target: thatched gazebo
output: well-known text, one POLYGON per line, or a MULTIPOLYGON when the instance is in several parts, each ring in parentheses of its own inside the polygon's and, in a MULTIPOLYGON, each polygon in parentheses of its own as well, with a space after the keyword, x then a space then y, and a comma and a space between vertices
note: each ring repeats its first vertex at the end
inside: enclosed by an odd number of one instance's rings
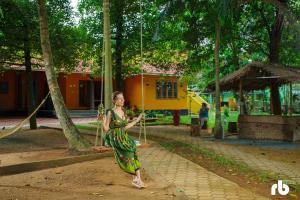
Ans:
MULTIPOLYGON (((274 115, 264 116, 256 115, 258 116, 248 115, 245 106, 243 91, 261 90, 270 87, 272 91, 272 85, 280 86, 281 85, 290 83, 290 95, 291 97, 292 83, 296 82, 300 82, 300 68, 292 68, 287 66, 276 64, 266 64, 259 62, 253 62, 238 70, 226 76, 220 80, 220 87, 221 91, 234 91, 239 92, 240 100, 240 113, 238 122, 239 132, 239 138, 264 139, 269 139, 293 141, 300 139, 300 131, 298 127, 300 127, 300 117, 284 116, 281 115, 281 109, 280 100, 275 102, 272 95, 271 97, 271 110, 274 115)), ((208 85, 208 90, 215 91, 215 84, 214 82, 208 85)), ((290 112, 292 107, 292 100, 290 97, 290 112)), ((277 91, 277 97, 279 97, 278 89, 277 91)))
MULTIPOLYGON (((283 65, 275 64, 266 64, 259 62, 253 62, 238 70, 226 76, 220 80, 220 86, 221 90, 226 91, 239 91, 242 83, 242 91, 247 91, 260 90, 269 87, 272 82, 276 82, 280 85, 285 84, 292 82, 300 82, 300 69, 288 67, 283 65)), ((213 83, 208 86, 208 89, 214 90, 215 84, 213 83)))

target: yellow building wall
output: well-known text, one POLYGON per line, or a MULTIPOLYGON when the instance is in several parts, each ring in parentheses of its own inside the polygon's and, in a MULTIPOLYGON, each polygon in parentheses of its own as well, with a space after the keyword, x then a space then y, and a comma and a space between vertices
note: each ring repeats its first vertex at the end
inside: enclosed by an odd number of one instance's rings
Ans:
POLYGON ((209 108, 210 108, 210 104, 201 97, 199 96, 194 92, 188 92, 187 103, 187 105, 193 114, 198 114, 201 107, 202 107, 202 103, 206 103, 208 107, 209 108))
MULTIPOLYGON (((144 101, 145 105, 144 106, 145 110, 176 110, 187 109, 187 99, 186 95, 187 87, 187 83, 180 83, 177 77, 163 77, 151 75, 144 75, 144 101), (169 80, 173 81, 177 80, 178 92, 176 99, 156 99, 156 80, 163 80, 167 81, 169 80)), ((131 106, 135 105, 139 108, 142 108, 141 87, 141 76, 129 77, 125 82, 126 94, 125 95, 131 106)))

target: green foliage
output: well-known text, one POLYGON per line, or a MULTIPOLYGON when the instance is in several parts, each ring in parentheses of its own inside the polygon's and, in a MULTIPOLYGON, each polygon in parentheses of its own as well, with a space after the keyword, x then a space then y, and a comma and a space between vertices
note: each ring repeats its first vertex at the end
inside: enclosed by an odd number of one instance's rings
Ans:
MULTIPOLYGON (((182 80, 186 80, 203 88, 215 78, 214 63, 215 23, 219 21, 222 26, 220 58, 220 78, 253 61, 267 61, 269 54, 269 31, 275 21, 274 17, 276 11, 272 4, 268 4, 263 1, 253 1, 247 2, 232 0, 220 0, 206 1, 192 0, 188 1, 174 0, 160 0, 158 1, 142 1, 143 33, 143 61, 162 68, 166 69, 175 64, 182 72, 182 80)), ((68 71, 72 71, 80 62, 83 68, 88 67, 92 69, 93 76, 101 75, 103 36, 103 24, 102 1, 90 0, 80 0, 79 5, 79 24, 75 23, 74 14, 68 1, 58 0, 48 0, 47 7, 49 19, 49 27, 52 49, 56 68, 63 68, 68 71)), ((41 56, 38 21, 35 1, 15 0, 2 0, 0 4, 0 63, 9 62, 22 64, 23 56, 22 50, 24 37, 24 24, 30 28, 30 40, 32 57, 40 60, 41 56)), ((116 58, 116 50, 117 24, 123 19, 122 42, 123 78, 140 72, 140 26, 141 20, 140 1, 132 0, 126 0, 121 2, 117 0, 112 0, 110 8, 113 58, 116 58)), ((288 6, 290 14, 285 17, 281 40, 280 61, 284 64, 300 66, 300 6, 298 1, 290 0, 288 6)))
MULTIPOLYGON (((143 39, 144 61, 161 68, 167 68, 171 66, 171 64, 175 64, 182 68, 185 66, 185 57, 180 55, 184 54, 184 48, 185 44, 181 37, 185 24, 182 20, 180 23, 168 22, 163 22, 160 26, 159 40, 153 41, 153 36, 155 33, 156 27, 156 23, 159 18, 160 10, 162 7, 159 2, 147 1, 143 1, 142 9, 143 19, 143 39)), ((123 78, 131 74, 135 74, 140 66, 141 57, 140 56, 140 30, 141 16, 139 11, 140 1, 128 0, 122 2, 124 12, 122 16, 126 22, 123 24, 122 41, 122 56, 124 68, 123 71, 123 78)), ((87 33, 86 38, 86 45, 83 50, 83 54, 87 60, 88 59, 97 60, 100 65, 101 61, 102 41, 102 2, 91 0, 86 1, 80 1, 79 6, 80 15, 81 17, 79 26, 81 30, 87 33)), ((116 27, 121 14, 117 12, 121 2, 119 1, 111 1, 111 7, 110 11, 111 19, 112 41, 112 45, 113 59, 116 55, 116 27)))
MULTIPOLYGON (((30 44, 31 57, 33 58, 32 63, 33 67, 41 67, 39 63, 42 63, 41 49, 40 45, 39 28, 37 6, 35 1, 18 0, 2 0, 0 4, 2 16, 0 23, 1 36, 0 37, 0 60, 1 64, 11 65, 14 64, 23 65, 24 50, 23 48, 27 36, 30 44), (25 35, 27 28, 29 30, 27 35, 25 35)), ((78 58, 80 53, 81 37, 80 31, 78 31, 74 25, 72 10, 68 1, 60 1, 52 0, 47 2, 47 7, 49 28, 52 51, 54 59, 55 67, 58 69, 62 68, 67 71, 73 71, 75 66, 78 64, 78 58)))

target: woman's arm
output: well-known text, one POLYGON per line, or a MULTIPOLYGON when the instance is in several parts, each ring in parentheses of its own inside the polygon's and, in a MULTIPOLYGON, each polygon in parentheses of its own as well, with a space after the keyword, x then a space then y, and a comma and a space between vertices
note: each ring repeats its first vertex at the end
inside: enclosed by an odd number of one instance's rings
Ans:
POLYGON ((143 116, 143 114, 140 114, 138 118, 132 121, 126 125, 124 129, 126 130, 132 127, 140 121, 143 116))
POLYGON ((103 118, 103 131, 105 132, 109 131, 109 125, 111 121, 111 111, 108 111, 107 118, 105 115, 103 118))

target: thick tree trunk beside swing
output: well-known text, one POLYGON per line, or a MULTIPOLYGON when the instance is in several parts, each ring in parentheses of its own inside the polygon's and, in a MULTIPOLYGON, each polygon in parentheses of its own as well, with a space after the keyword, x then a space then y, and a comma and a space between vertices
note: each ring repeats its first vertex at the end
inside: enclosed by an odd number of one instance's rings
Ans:
POLYGON ((76 128, 68 114, 60 89, 58 85, 56 74, 54 70, 54 65, 52 55, 50 42, 48 29, 48 25, 46 17, 45 0, 38 0, 38 9, 39 13, 41 42, 42 49, 46 75, 49 88, 54 107, 64 134, 68 141, 70 149, 81 149, 89 147, 90 143, 84 138, 80 136, 78 129, 76 128))
MULTIPOLYGON (((24 31, 24 52, 25 64, 27 79, 28 98, 27 99, 28 111, 28 115, 29 115, 34 111, 35 107, 35 102, 34 87, 32 74, 31 61, 31 52, 30 37, 29 33, 30 31, 27 23, 27 19, 25 16, 24 31)), ((37 128, 36 115, 35 113, 29 120, 31 129, 35 129, 37 128)))

